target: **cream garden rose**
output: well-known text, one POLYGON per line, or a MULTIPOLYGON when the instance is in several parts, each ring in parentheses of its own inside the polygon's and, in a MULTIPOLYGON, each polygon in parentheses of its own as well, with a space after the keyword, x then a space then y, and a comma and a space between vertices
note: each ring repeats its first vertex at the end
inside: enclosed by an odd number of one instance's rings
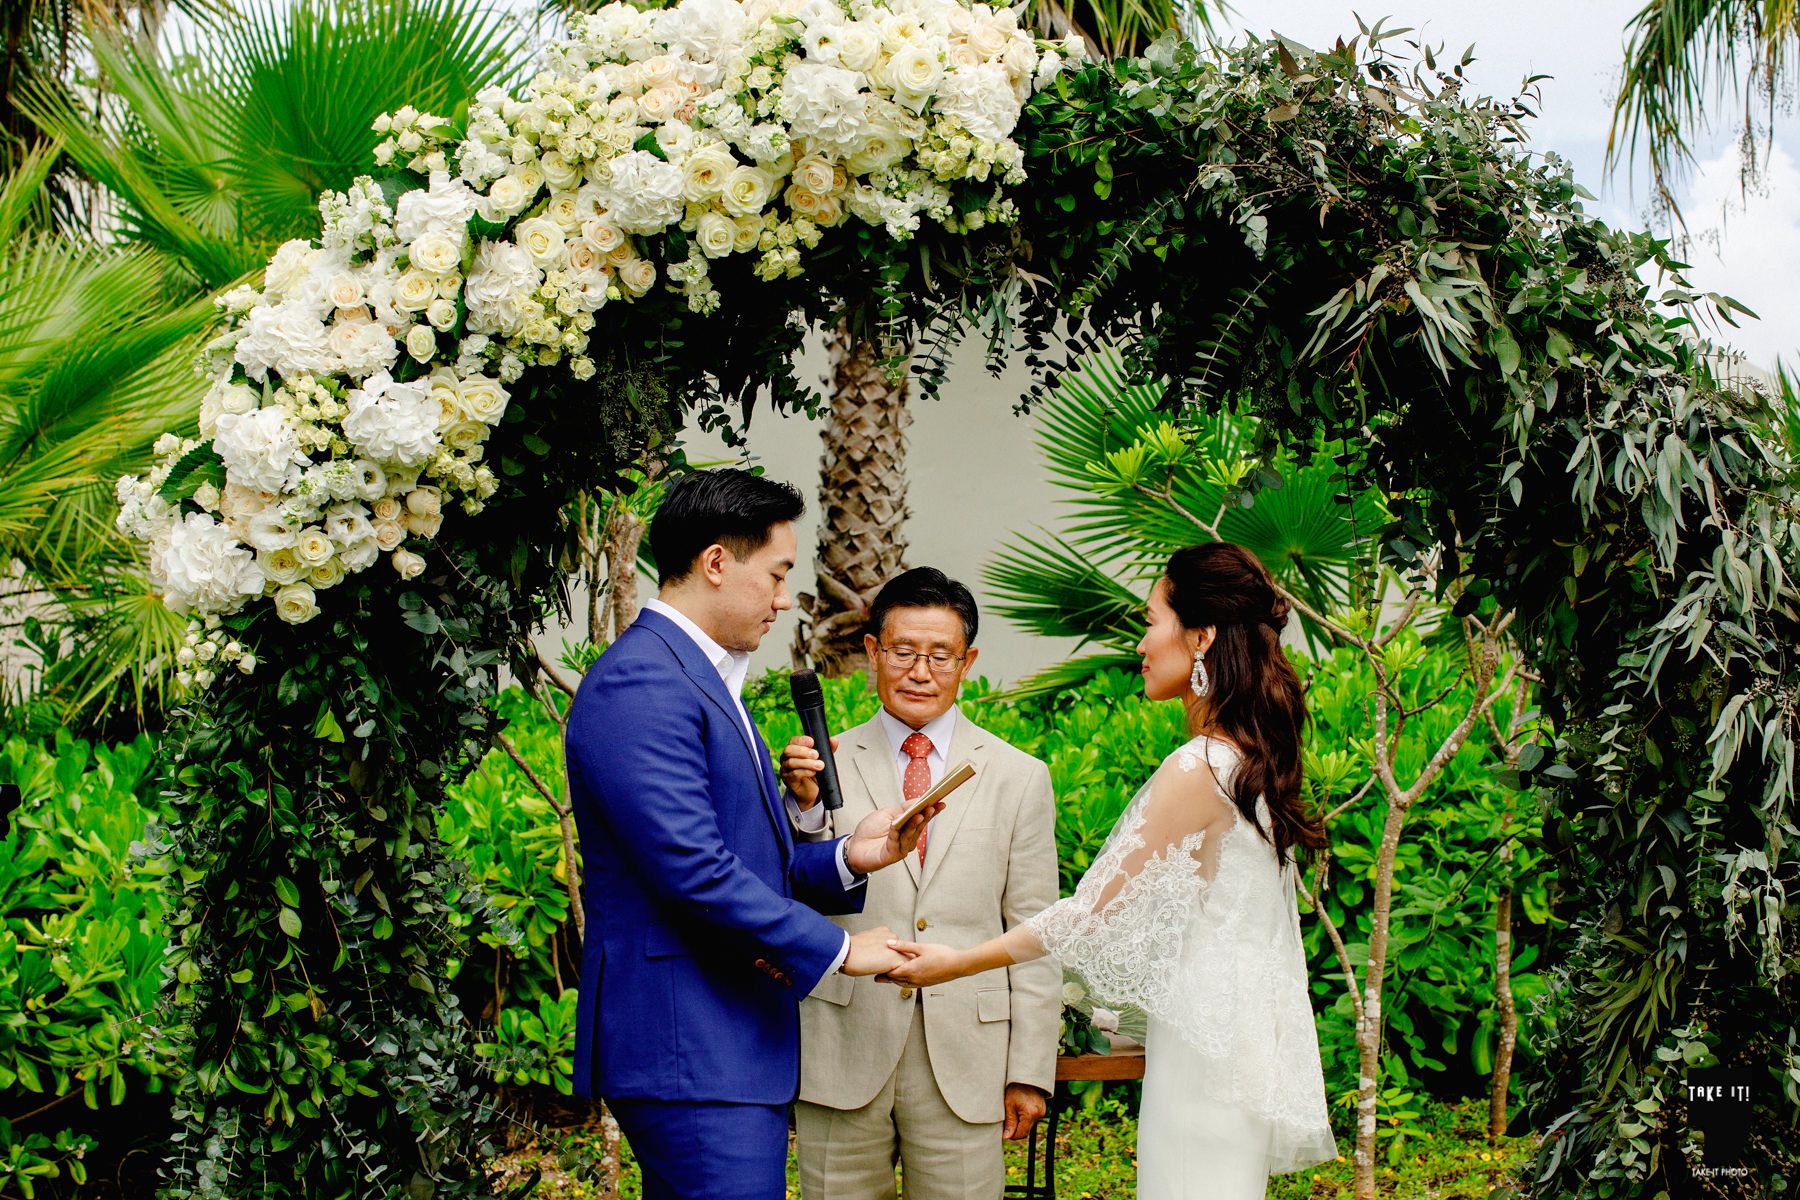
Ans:
POLYGON ((453 271, 460 265, 463 247, 462 240, 445 231, 435 230, 422 235, 410 246, 409 257, 413 265, 432 275, 442 275, 453 271))

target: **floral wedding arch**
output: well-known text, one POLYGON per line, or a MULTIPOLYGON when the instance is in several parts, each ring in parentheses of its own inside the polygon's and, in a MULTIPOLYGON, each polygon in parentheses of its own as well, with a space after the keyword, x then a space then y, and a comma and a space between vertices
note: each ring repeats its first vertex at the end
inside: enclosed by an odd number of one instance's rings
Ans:
POLYGON ((380 119, 379 173, 321 201, 322 238, 281 247, 257 288, 228 293, 196 439, 165 436, 154 471, 119 483, 120 527, 142 540, 167 603, 196 621, 179 669, 189 697, 176 725, 169 1013, 186 1046, 171 1194, 421 1195, 475 1190, 485 1107, 446 974, 460 921, 433 815, 445 783, 489 744, 494 679, 562 593, 568 504, 586 489, 619 486, 688 419, 725 425, 764 395, 776 409, 807 404, 791 368, 808 323, 843 314, 868 333, 920 332, 927 387, 942 378, 944 348, 978 330, 995 361, 1021 349, 1045 388, 1067 365, 1056 348, 1122 341, 1145 376, 1171 379, 1171 405, 1254 405, 1270 438, 1332 433, 1354 447, 1346 473, 1396 499, 1380 555, 1409 570, 1425 545, 1444 547, 1438 590, 1460 606, 1515 608, 1558 738, 1533 777, 1581 915, 1562 947, 1556 1030, 1532 1104, 1551 1132, 1543 1175, 1557 1193, 1628 1194, 1669 1186, 1676 1066, 1695 1044, 1766 1070, 1759 1107, 1800 1103, 1794 970, 1793 739, 1796 530, 1792 478, 1758 397, 1722 388, 1684 329, 1703 303, 1675 280, 1660 316, 1639 268, 1673 269, 1661 244, 1591 221, 1563 164, 1520 154, 1522 106, 1462 97, 1461 65, 1399 66, 1378 28, 1322 54, 1277 39, 1203 52, 1168 41, 1106 69, 1024 32, 1016 10, 942 0, 689 0, 654 14, 616 3, 582 19, 517 96, 491 92, 448 119, 405 109, 380 119))

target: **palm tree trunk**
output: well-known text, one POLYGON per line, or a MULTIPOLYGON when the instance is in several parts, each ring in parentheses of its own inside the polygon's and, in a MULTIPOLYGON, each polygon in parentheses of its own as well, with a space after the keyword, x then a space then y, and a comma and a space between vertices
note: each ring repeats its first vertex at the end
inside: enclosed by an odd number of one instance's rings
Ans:
POLYGON ((847 323, 840 323, 829 338, 831 410, 821 437, 824 443, 819 490, 820 526, 815 563, 818 591, 798 597, 805 617, 792 649, 795 666, 810 665, 827 676, 848 676, 864 663, 861 637, 872 600, 882 585, 905 567, 906 543, 901 530, 906 515, 905 430, 912 420, 906 402, 910 384, 906 376, 890 377, 889 362, 910 362, 911 342, 872 343, 854 338, 847 323))

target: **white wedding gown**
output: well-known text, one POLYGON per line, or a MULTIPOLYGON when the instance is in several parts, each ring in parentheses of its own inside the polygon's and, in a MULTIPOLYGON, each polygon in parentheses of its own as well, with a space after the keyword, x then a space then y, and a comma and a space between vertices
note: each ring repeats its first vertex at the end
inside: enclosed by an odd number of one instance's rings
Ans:
MULTIPOLYGON (((1113 1006, 1138 1005, 1149 1017, 1138 1147, 1138 1200, 1251 1200, 1265 1196, 1268 1175, 1298 1170, 1335 1158, 1299 926, 1293 871, 1227 797, 1240 755, 1225 742, 1200 736, 1173 753, 1127 808, 1074 893, 1029 921, 1047 952, 1082 975, 1095 997, 1113 1006), (1209 766, 1229 814, 1221 818, 1201 764, 1209 766)), ((1259 796, 1256 818, 1267 827, 1267 805, 1259 796)))

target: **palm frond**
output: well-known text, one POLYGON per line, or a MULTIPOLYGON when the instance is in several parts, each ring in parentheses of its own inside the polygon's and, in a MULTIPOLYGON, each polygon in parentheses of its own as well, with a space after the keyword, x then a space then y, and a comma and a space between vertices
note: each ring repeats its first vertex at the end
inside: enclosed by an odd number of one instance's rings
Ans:
POLYGON ((1049 667, 1022 681, 1006 694, 1011 697, 1064 694, 1080 688, 1093 678, 1109 671, 1122 671, 1134 675, 1139 672, 1142 661, 1137 654, 1110 652, 1085 655, 1049 667))
POLYGON ((1707 127, 1706 106, 1729 93, 1744 99, 1746 131, 1750 131, 1750 102, 1758 90, 1772 98, 1788 80, 1790 44, 1800 33, 1800 10, 1793 4, 1764 5, 1746 0, 1651 0, 1628 24, 1623 72, 1608 137, 1606 157, 1608 168, 1635 157, 1641 139, 1648 156, 1652 184, 1658 199, 1679 219, 1672 186, 1692 160, 1692 134, 1707 127))
POLYGON ((1002 600, 993 607, 998 614, 1037 636, 1071 638, 1113 646, 1135 643, 1142 626, 1145 601, 1080 552, 1060 539, 1051 538, 1052 544, 1021 536, 984 569, 984 581, 1002 600))

